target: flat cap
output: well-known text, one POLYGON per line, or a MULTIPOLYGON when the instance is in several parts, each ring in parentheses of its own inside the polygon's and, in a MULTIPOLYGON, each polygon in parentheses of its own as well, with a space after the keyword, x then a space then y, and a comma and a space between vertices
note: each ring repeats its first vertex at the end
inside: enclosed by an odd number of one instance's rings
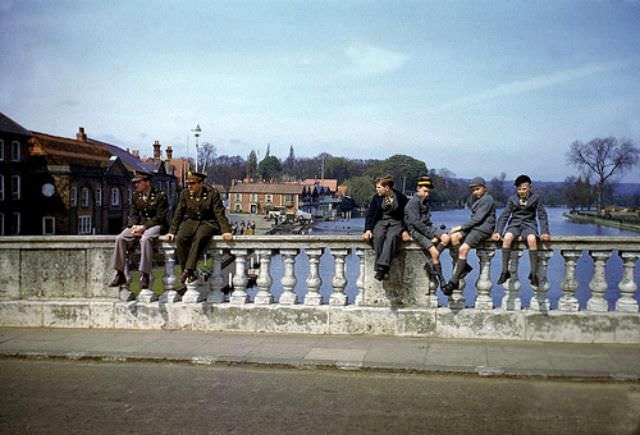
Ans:
POLYGON ((472 188, 480 186, 486 187, 486 183, 484 179, 481 177, 474 177, 470 182, 468 186, 470 187, 468 188, 472 188))
POLYGON ((514 185, 517 186, 523 183, 527 183, 531 184, 532 180, 531 179, 528 175, 522 174, 523 175, 519 175, 515 180, 514 185))

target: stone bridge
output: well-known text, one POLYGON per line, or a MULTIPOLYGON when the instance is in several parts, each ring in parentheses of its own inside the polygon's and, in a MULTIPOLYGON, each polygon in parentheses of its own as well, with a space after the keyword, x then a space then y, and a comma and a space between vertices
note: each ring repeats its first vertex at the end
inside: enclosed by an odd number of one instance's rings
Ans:
MULTIPOLYGON (((175 245, 162 243, 159 249, 164 257, 163 294, 142 290, 133 301, 127 288, 111 288, 107 286, 112 274, 109 263, 115 238, 111 236, 25 236, 21 237, 0 237, 0 326, 154 329, 181 329, 278 333, 328 334, 367 334, 456 338, 484 338, 518 340, 608 343, 640 343, 640 315, 637 299, 636 264, 640 256, 640 237, 558 237, 543 246, 542 268, 545 274, 552 256, 561 257, 563 279, 549 279, 540 287, 535 287, 526 307, 522 300, 525 293, 518 279, 518 261, 511 261, 512 278, 499 288, 491 278, 491 264, 497 245, 488 242, 476 251, 479 267, 475 283, 466 282, 444 303, 437 297, 435 283, 428 281, 423 269, 424 255, 416 244, 404 244, 393 263, 390 279, 381 283, 373 279, 373 250, 357 236, 239 236, 229 243, 216 236, 207 253, 213 260, 208 280, 191 284, 182 298, 176 291, 175 245), (579 285, 577 262, 586 254, 589 258, 588 301, 581 307, 576 296, 579 285), (248 288, 250 263, 256 263, 257 275, 255 288, 248 288), (224 274, 224 262, 229 258, 235 259, 230 265, 232 278, 224 274), (227 299, 222 292, 231 279, 233 290, 227 299), (549 299, 549 291, 562 295, 552 306, 549 299), (274 266, 280 267, 278 279, 274 279, 274 266), (606 277, 617 282, 611 289, 606 277)), ((517 259, 522 253, 522 246, 515 246, 512 255, 517 259)))

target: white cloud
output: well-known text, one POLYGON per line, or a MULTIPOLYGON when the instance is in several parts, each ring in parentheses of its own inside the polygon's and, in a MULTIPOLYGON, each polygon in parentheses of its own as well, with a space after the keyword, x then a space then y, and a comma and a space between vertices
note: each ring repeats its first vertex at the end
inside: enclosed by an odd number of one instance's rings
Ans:
POLYGON ((403 53, 382 48, 366 44, 357 43, 353 43, 343 50, 353 65, 355 73, 371 75, 383 74, 395 71, 403 67, 409 57, 403 53))
POLYGON ((475 93, 447 102, 440 106, 440 109, 446 109, 467 106, 480 103, 499 98, 512 96, 550 87, 556 85, 613 70, 626 66, 628 62, 609 62, 607 63, 594 63, 575 68, 538 76, 501 85, 494 88, 475 93))

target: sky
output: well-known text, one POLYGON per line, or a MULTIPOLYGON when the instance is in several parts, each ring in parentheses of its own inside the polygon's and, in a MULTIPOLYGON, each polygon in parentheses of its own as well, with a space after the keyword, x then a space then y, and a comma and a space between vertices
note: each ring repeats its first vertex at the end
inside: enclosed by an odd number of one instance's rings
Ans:
MULTIPOLYGON (((350 158, 383 159, 400 152, 424 161, 429 168, 447 168, 460 177, 493 177, 504 171, 509 179, 526 172, 535 180, 560 181, 579 172, 566 164, 565 154, 572 142, 613 135, 640 143, 640 0, 596 1, 301 1, 222 1, 102 0, 68 1, 0 0, 0 110, 28 129, 72 138, 81 125, 91 137, 150 155, 154 140, 173 147, 175 156, 194 154, 194 126, 203 129, 199 141, 214 143, 218 154, 247 156, 252 149, 263 156, 268 143, 272 154, 285 159, 292 144, 297 157, 311 157, 323 152, 350 158)), ((620 180, 640 183, 640 166, 620 180)))

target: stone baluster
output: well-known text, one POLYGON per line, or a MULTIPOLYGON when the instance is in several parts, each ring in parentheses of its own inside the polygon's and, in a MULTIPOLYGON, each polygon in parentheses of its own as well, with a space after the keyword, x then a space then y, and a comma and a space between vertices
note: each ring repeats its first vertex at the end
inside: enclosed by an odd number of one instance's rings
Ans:
POLYGON ((235 257, 235 270, 232 281, 234 289, 229 302, 233 305, 243 305, 249 302, 249 298, 246 290, 248 283, 248 278, 246 268, 246 264, 248 253, 248 249, 233 249, 229 252, 235 257))
POLYGON ((594 264, 593 275, 588 287, 591 289, 591 296, 587 303, 587 311, 604 312, 608 311, 608 302, 603 298, 608 286, 605 275, 606 269, 606 261, 611 255, 611 251, 589 251, 589 255, 592 257, 594 264))
POLYGON ((173 303, 180 301, 181 297, 176 290, 176 284, 177 280, 175 272, 175 254, 176 250, 175 246, 167 244, 163 244, 163 251, 165 259, 165 272, 162 280, 164 285, 164 291, 159 300, 163 303, 173 303))
POLYGON ((295 275, 295 258, 300 251, 297 249, 282 249, 279 253, 283 256, 284 268, 284 272, 281 281, 283 288, 282 294, 280 295, 279 302, 282 305, 292 305, 297 303, 297 298, 294 290, 297 283, 297 279, 295 275))
POLYGON ((197 303, 203 301, 205 297, 204 291, 201 290, 202 286, 202 279, 199 272, 196 270, 196 279, 190 282, 186 282, 186 289, 187 289, 182 298, 182 302, 187 303, 197 303))
POLYGON ((306 281, 308 291, 305 296, 304 300, 304 304, 307 305, 317 306, 322 304, 322 296, 320 293, 320 289, 322 285, 322 281, 319 270, 320 259, 323 253, 323 249, 308 249, 305 251, 309 259, 309 274, 306 281))
POLYGON ((554 252, 550 250, 540 250, 538 254, 539 258, 538 271, 532 271, 532 273, 538 273, 539 284, 537 287, 533 287, 534 294, 530 302, 530 309, 535 311, 548 312, 550 308, 550 302, 547 296, 550 284, 547 278, 548 264, 554 252))
POLYGON ((478 279, 476 282, 477 295, 475 304, 475 308, 479 310, 489 310, 493 309, 493 302, 491 296, 492 283, 491 276, 491 261, 495 253, 495 249, 477 249, 476 253, 479 259, 480 265, 480 270, 478 279))
POLYGON ((271 292, 272 280, 270 272, 270 264, 273 251, 270 249, 263 249, 255 251, 259 258, 259 262, 260 266, 259 273, 256 283, 258 288, 258 291, 254 299, 254 303, 257 305, 268 305, 273 303, 273 296, 271 292))
POLYGON ((579 309, 579 304, 575 295, 578 284, 576 277, 576 268, 577 262, 582 255, 582 251, 568 250, 562 250, 561 254, 564 260, 565 268, 563 280, 560 287, 563 289, 563 294, 559 300, 558 309, 565 312, 577 312, 579 309))
POLYGON ((502 310, 520 310, 522 307, 520 295, 521 282, 520 282, 518 274, 520 258, 522 254, 522 249, 512 248, 510 261, 509 262, 509 266, 510 278, 503 284, 504 294, 501 303, 502 310))
POLYGON ((635 293, 638 287, 634 277, 635 273, 636 262, 640 256, 640 252, 618 252, 623 262, 623 276, 618 286, 621 295, 616 304, 616 310, 624 312, 638 312, 639 308, 638 302, 635 298, 635 293))
POLYGON ((347 282, 345 274, 345 259, 348 254, 348 249, 332 249, 331 253, 334 258, 334 272, 332 280, 332 284, 333 290, 330 296, 329 304, 333 306, 343 306, 347 304, 347 298, 344 290, 346 286, 347 282))
POLYGON ((362 305, 364 297, 365 285, 365 250, 361 248, 356 248, 355 253, 359 260, 359 272, 358 277, 356 283, 356 288, 358 289, 358 293, 355 299, 355 305, 362 305))
POLYGON ((212 267, 211 276, 209 280, 209 292, 207 297, 207 301, 213 303, 224 303, 224 294, 222 291, 226 283, 223 275, 222 268, 223 257, 224 251, 220 249, 215 249, 210 251, 212 259, 212 267))

